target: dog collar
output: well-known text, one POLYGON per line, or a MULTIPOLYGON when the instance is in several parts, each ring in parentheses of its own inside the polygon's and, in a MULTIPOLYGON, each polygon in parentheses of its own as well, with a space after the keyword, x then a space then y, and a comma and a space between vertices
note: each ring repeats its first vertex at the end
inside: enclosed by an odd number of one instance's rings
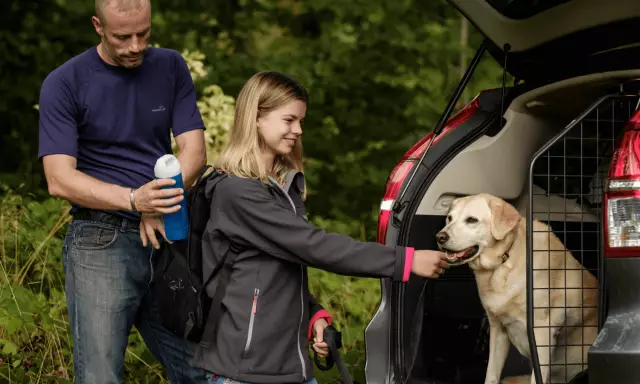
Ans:
POLYGON ((509 246, 508 250, 502 255, 501 259, 503 265, 510 257, 510 256, 509 252, 511 251, 515 244, 515 237, 512 242, 509 246))

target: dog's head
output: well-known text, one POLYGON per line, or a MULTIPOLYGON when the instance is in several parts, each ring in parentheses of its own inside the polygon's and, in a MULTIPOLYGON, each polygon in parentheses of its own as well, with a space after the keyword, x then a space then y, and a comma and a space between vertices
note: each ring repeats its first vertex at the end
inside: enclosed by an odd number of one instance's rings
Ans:
POLYGON ((514 231, 521 217, 518 211, 511 205, 499 198, 486 194, 479 194, 456 199, 452 204, 446 220, 446 225, 436 236, 439 248, 447 253, 447 260, 450 265, 460 265, 468 263, 472 269, 494 269, 500 266, 504 261, 504 256, 513 242, 514 231))

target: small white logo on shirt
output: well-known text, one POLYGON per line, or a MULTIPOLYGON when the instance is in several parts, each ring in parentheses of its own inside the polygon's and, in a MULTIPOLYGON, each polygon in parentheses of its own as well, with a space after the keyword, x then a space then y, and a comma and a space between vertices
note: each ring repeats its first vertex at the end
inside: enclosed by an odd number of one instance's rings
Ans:
POLYGON ((154 112, 165 111, 165 107, 162 105, 160 105, 160 106, 154 109, 151 110, 154 112))

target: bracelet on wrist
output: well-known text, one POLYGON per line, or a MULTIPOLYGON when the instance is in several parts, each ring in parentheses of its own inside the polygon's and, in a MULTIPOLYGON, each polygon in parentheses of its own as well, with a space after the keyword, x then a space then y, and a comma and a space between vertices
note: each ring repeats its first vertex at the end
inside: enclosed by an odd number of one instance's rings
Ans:
POLYGON ((131 188, 130 193, 130 200, 131 210, 137 212, 137 211, 135 204, 135 198, 134 194, 135 190, 134 188, 131 188))

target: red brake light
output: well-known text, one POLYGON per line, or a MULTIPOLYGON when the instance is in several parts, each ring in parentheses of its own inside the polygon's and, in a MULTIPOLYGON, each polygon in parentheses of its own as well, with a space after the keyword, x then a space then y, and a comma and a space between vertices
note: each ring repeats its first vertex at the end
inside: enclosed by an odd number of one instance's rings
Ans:
POLYGON ((378 224, 377 239, 378 242, 384 244, 385 242, 387 227, 395 200, 405 179, 412 167, 414 160, 400 161, 395 167, 389 177, 386 185, 380 209, 378 224))
POLYGON ((621 138, 612 157, 606 188, 604 205, 605 257, 640 257, 640 110, 638 110, 627 123, 621 138))
MULTIPOLYGON (((387 230, 393 206, 403 184, 413 167, 415 161, 419 161, 426 150, 434 134, 430 133, 419 141, 408 151, 404 155, 400 161, 396 164, 387 181, 380 209, 378 224, 377 241, 383 244, 385 243, 387 230)), ((470 103, 448 120, 440 134, 433 139, 432 145, 435 145, 440 139, 466 121, 477 112, 480 107, 477 95, 470 103)))

